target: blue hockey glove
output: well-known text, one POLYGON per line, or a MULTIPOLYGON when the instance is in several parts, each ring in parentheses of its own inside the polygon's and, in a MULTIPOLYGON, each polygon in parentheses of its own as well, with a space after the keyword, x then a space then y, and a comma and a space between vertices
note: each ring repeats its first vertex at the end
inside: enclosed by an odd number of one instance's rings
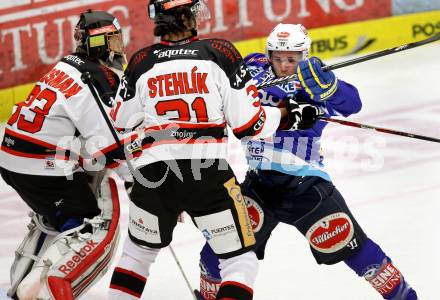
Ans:
POLYGON ((305 103, 297 103, 294 98, 288 97, 284 99, 285 106, 288 112, 288 116, 286 121, 281 127, 281 129, 290 130, 304 130, 312 128, 315 124, 321 114, 319 108, 313 105, 305 103))
POLYGON ((323 71, 322 68, 324 65, 320 59, 316 57, 311 57, 310 59, 300 62, 298 66, 297 71, 298 77, 303 87, 310 96, 312 100, 318 101, 322 101, 326 100, 330 97, 336 92, 338 85, 338 81, 336 77, 332 71, 323 71))

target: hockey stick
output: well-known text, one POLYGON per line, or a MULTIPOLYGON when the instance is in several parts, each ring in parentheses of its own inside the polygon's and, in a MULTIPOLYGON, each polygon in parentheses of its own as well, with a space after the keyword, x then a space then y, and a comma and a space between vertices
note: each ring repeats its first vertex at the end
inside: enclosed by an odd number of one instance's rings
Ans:
MULTIPOLYGON (((102 104, 102 101, 97 93, 93 84, 93 78, 89 72, 84 72, 81 77, 81 79, 89 88, 92 94, 94 99, 97 104, 104 119, 116 143, 120 148, 124 149, 122 143, 117 135, 113 125, 110 120, 102 104)), ((174 259, 179 268, 179 269, 185 280, 187 285, 191 292, 195 300, 198 299, 187 278, 174 251, 170 244, 169 247, 171 251, 174 259)), ((126 161, 129 169, 133 176, 136 174, 134 169, 129 159, 127 157, 126 161)))
MULTIPOLYGON (((97 93, 94 86, 93 85, 93 78, 90 73, 91 72, 84 72, 81 77, 81 79, 89 88, 92 94, 94 99, 97 104, 104 119, 116 143, 120 149, 124 149, 124 153, 125 155, 125 150, 122 143, 119 138, 115 130, 113 125, 110 120, 102 104, 102 100, 101 99, 97 93)), ((133 176, 137 173, 136 172, 126 154, 126 160, 128 168, 133 176)))
MULTIPOLYGON (((325 71, 337 69, 356 64, 362 62, 377 58, 391 54, 399 52, 417 47, 440 40, 440 33, 428 38, 420 41, 402 45, 400 46, 383 50, 363 56, 326 66, 322 67, 325 71)), ((257 89, 261 89, 291 81, 294 81, 298 79, 297 73, 292 75, 266 81, 261 83, 257 85, 257 89)))
POLYGON ((331 122, 336 123, 347 126, 375 131, 389 134, 402 136, 417 139, 433 142, 438 143, 440 143, 440 139, 431 137, 404 132, 391 129, 384 128, 363 124, 349 121, 331 118, 323 117, 319 117, 319 119, 327 122, 331 122))
POLYGON ((186 275, 174 250, 170 244, 169 246, 168 246, 177 265, 187 285, 195 300, 199 300, 199 298, 197 294, 198 291, 192 288, 192 287, 186 275))

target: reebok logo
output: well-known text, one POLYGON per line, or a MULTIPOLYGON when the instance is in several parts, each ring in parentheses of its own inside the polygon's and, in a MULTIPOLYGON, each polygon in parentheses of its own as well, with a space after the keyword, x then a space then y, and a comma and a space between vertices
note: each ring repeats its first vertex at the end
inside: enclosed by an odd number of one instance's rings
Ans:
POLYGON ((66 275, 67 275, 74 270, 74 269, 86 256, 92 252, 92 250, 96 248, 96 247, 99 243, 96 242, 92 240, 89 240, 80 250, 80 251, 75 253, 71 258, 67 260, 67 262, 59 267, 58 270, 66 275))

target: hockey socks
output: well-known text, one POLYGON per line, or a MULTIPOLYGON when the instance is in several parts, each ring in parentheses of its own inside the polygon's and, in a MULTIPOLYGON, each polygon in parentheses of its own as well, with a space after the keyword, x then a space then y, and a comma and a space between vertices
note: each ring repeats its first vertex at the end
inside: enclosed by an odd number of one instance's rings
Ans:
POLYGON ((111 299, 140 299, 146 283, 147 278, 141 275, 129 270, 120 267, 116 267, 111 278, 110 289, 116 290, 110 293, 114 295, 120 294, 120 297, 113 296, 111 299), (123 295, 127 293, 129 295, 123 295))
POLYGON ((113 273, 110 284, 108 299, 115 300, 129 300, 140 299, 146 283, 150 268, 154 262, 160 249, 155 249, 137 246, 128 236, 123 247, 123 253, 113 273))
POLYGON ((359 276, 363 277, 381 294, 384 299, 395 300, 417 300, 417 293, 411 288, 397 268, 393 264, 390 258, 387 257, 380 247, 371 240, 367 239, 360 251, 352 257, 344 261, 350 268, 356 272, 359 276))
POLYGON ((221 281, 220 271, 219 266, 219 260, 209 245, 206 242, 200 254, 200 264, 199 262, 200 270, 200 293, 204 300, 215 300, 220 287, 221 281))
POLYGON ((253 297, 253 292, 252 288, 256 279, 258 268, 258 260, 255 253, 251 251, 246 252, 246 253, 229 258, 219 260, 220 273, 222 280, 216 299, 233 300, 251 300, 253 297))

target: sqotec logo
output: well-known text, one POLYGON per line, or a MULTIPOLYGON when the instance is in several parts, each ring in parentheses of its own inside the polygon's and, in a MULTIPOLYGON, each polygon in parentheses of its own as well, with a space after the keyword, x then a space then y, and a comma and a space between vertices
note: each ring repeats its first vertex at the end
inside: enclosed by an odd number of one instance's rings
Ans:
POLYGON ((338 251, 347 246, 347 245, 353 237, 354 233, 354 226, 349 216, 341 211, 324 217, 313 224, 307 231, 306 236, 311 246, 318 251, 324 253, 332 253, 338 251))
POLYGON ((174 49, 172 50, 167 50, 163 51, 159 50, 155 50, 154 53, 159 58, 165 58, 163 57, 169 58, 181 56, 197 56, 199 51, 200 50, 190 49, 174 49))

